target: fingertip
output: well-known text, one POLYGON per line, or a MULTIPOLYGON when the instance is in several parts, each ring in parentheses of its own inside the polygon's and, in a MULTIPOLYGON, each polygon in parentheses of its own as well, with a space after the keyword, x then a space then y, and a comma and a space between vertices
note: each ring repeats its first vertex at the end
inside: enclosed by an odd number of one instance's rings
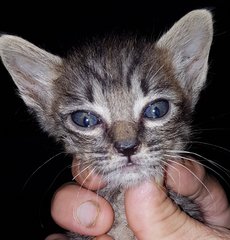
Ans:
POLYGON ((53 235, 49 235, 49 236, 44 239, 46 240, 68 240, 68 238, 63 234, 51 234, 53 235))
POLYGON ((184 196, 192 196, 201 188, 203 184, 202 183, 206 175, 206 173, 204 167, 196 160, 190 157, 186 157, 186 160, 178 159, 174 161, 169 161, 170 165, 169 163, 167 167, 166 182, 166 186, 173 190, 174 191, 184 196))
POLYGON ((110 236, 106 235, 103 235, 93 238, 93 240, 113 240, 110 236))
POLYGON ((82 185, 88 189, 93 190, 97 190, 102 188, 106 186, 106 182, 104 181, 102 177, 96 174, 92 174, 92 170, 89 168, 87 168, 84 170, 81 169, 79 164, 79 160, 75 158, 72 163, 72 172, 73 180, 75 180, 81 185, 82 185))

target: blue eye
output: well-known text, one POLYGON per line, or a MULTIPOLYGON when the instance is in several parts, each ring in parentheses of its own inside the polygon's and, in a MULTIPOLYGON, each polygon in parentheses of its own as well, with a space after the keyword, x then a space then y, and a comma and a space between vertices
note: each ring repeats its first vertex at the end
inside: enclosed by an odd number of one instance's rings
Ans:
POLYGON ((101 120, 96 116, 90 112, 82 111, 76 111, 71 114, 72 121, 77 125, 81 127, 88 128, 89 128, 98 124, 101 123, 101 120))
POLYGON ((169 109, 169 102, 167 100, 162 99, 152 102, 148 107, 147 106, 144 112, 144 117, 151 119, 156 119, 160 118, 164 116, 168 113, 169 109))

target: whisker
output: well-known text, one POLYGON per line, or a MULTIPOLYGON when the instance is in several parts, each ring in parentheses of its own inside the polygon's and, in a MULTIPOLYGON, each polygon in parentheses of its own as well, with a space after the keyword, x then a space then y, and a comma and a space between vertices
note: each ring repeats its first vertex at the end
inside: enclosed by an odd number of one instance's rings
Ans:
MULTIPOLYGON (((163 165, 162 168, 165 173, 166 172, 167 172, 167 176, 169 176, 176 185, 176 182, 174 178, 173 178, 171 174, 168 173, 167 168, 166 169, 163 165)), ((175 170, 176 170, 179 176, 180 179, 180 171, 173 166, 170 166, 175 170)), ((167 166, 167 161, 166 164, 167 166)), ((165 164, 165 161, 164 162, 165 164)))
MULTIPOLYGON (((173 160, 168 159, 167 161, 177 164, 177 165, 182 167, 184 168, 196 178, 199 182, 205 189, 208 193, 213 200, 213 197, 211 193, 207 187, 196 174, 192 172, 189 168, 178 162, 173 160)), ((169 167, 169 165, 171 166, 169 163, 165 162, 166 165, 167 163, 169 167)))
POLYGON ((228 182, 224 179, 224 177, 217 172, 217 171, 210 167, 205 164, 204 164, 199 161, 197 161, 193 159, 179 155, 174 155, 176 156, 172 155, 169 155, 165 154, 165 156, 176 158, 178 158, 178 157, 183 159, 186 160, 193 162, 202 166, 206 168, 207 169, 208 169, 214 173, 219 177, 229 186, 230 186, 228 182))
MULTIPOLYGON (((96 175, 100 175, 101 177, 99 183, 98 181, 98 185, 100 185, 102 181, 103 175, 103 173, 101 170, 96 172, 96 170, 95 172, 96 167, 94 167, 94 171, 96 175), (102 174, 100 173, 102 172, 102 174)), ((93 184, 93 183, 92 181, 89 186, 89 190, 91 187, 90 188, 91 184, 93 184)), ((100 190, 99 186, 96 190, 96 191, 100 190)), ((103 169, 103 171, 104 171, 104 170, 103 169)), ((92 174, 93 174, 93 173, 92 172, 92 174)), ((97 194, 98 196, 98 193, 97 194)))
POLYGON ((86 165, 89 163, 93 163, 89 160, 85 160, 83 161, 79 161, 76 163, 72 164, 72 167, 76 167, 86 165))
POLYGON ((71 179, 74 180, 81 174, 93 165, 94 164, 90 164, 87 166, 77 174, 71 179))
MULTIPOLYGON (((82 182, 80 186, 80 190, 82 189, 84 184, 86 181, 94 171, 95 169, 94 167, 90 172, 85 178, 83 182, 82 182)), ((80 192, 80 191, 78 191, 76 197, 76 199, 78 199, 80 192)), ((88 188, 87 191, 90 191, 88 188)))
POLYGON ((49 192, 53 186, 56 181, 59 177, 66 169, 71 167, 71 163, 70 165, 65 166, 63 169, 58 172, 51 183, 50 183, 48 187, 45 191, 41 198, 40 205, 39 203, 38 213, 40 217, 40 224, 43 225, 43 222, 42 217, 43 219, 42 213, 43 205, 46 200, 45 200, 49 192))
POLYGON ((197 130, 192 129, 194 130, 192 131, 200 132, 198 133, 205 131, 229 131, 230 129, 230 128, 199 128, 199 126, 197 130))
MULTIPOLYGON (((225 168, 221 165, 213 161, 212 160, 205 157, 199 154, 192 152, 188 151, 176 150, 167 150, 167 152, 176 153, 186 154, 193 155, 200 158, 202 161, 202 159, 212 164, 217 167, 227 175, 229 176, 230 172, 230 170, 229 170, 225 168)), ((207 167, 206 164, 205 166, 207 167)))
POLYGON ((64 167, 64 168, 57 173, 53 180, 50 184, 47 190, 46 191, 47 194, 51 188, 60 175, 68 168, 71 168, 71 164, 64 167))
POLYGON ((190 141, 186 143, 196 144, 200 144, 213 147, 227 152, 230 153, 230 149, 228 149, 224 147, 214 144, 205 142, 197 141, 190 141))
POLYGON ((82 182, 80 187, 82 188, 87 179, 91 176, 89 175, 92 175, 95 170, 95 167, 94 167, 85 178, 83 182, 82 182))
POLYGON ((209 169, 209 170, 214 171, 217 175, 218 173, 210 167, 196 160, 186 157, 179 155, 171 155, 165 154, 165 156, 169 157, 178 158, 179 156, 179 158, 193 162, 202 166, 209 169))
POLYGON ((98 155, 96 154, 102 154, 100 155, 104 154, 108 155, 108 151, 104 150, 97 149, 96 151, 83 151, 80 153, 85 154, 91 154, 96 155, 94 154, 98 155))
POLYGON ((64 151, 62 152, 61 152, 53 156, 46 161, 35 170, 34 170, 30 176, 28 178, 23 186, 22 190, 23 189, 24 191, 28 183, 34 175, 46 165, 50 162, 57 157, 62 154, 66 154, 66 155, 68 154, 64 151))

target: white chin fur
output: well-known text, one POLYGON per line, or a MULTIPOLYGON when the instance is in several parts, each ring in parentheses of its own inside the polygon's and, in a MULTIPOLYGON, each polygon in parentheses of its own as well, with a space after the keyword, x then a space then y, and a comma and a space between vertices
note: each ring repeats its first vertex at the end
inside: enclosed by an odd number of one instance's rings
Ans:
POLYGON ((132 187, 139 184, 144 181, 155 180, 157 184, 162 185, 163 185, 164 178, 164 174, 160 168, 158 167, 155 168, 150 170, 142 169, 138 167, 135 169, 127 169, 129 168, 119 169, 107 175, 105 179, 109 184, 111 188, 115 188, 119 187, 126 188, 132 187))

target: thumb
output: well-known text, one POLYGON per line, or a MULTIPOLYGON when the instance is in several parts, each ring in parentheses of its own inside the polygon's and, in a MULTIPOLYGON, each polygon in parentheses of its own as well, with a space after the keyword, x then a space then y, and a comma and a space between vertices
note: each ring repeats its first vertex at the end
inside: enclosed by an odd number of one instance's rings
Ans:
POLYGON ((201 225, 201 224, 188 216, 188 215, 181 211, 179 207, 175 204, 174 204, 170 198, 168 198, 163 188, 159 186, 154 182, 146 182, 134 188, 128 189, 125 194, 125 204, 127 219, 129 226, 132 230, 137 238, 141 240, 158 239, 172 240, 174 239, 191 239, 191 233, 193 226, 196 228, 196 225, 201 225), (188 238, 183 237, 188 236, 188 238))

